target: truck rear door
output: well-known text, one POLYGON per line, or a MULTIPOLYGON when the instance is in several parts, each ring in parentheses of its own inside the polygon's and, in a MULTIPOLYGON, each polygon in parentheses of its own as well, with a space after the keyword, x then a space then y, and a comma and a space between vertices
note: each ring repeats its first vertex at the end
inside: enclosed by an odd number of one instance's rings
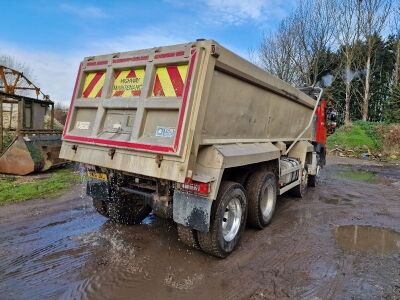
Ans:
POLYGON ((87 59, 81 63, 63 136, 63 140, 89 144, 94 144, 143 151, 179 155, 185 126, 187 110, 190 97, 196 58, 196 50, 186 45, 181 45, 172 49, 168 47, 158 51, 151 50, 122 53, 118 55, 108 55, 87 59))

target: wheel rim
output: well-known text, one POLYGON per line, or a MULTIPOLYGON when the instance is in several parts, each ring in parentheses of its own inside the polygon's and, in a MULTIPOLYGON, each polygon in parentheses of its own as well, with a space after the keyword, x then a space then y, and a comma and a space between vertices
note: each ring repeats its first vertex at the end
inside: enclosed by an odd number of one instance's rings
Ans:
POLYGON ((226 207, 225 210, 222 221, 222 231, 224 240, 228 242, 232 241, 236 236, 240 228, 242 216, 242 209, 240 201, 238 198, 232 198, 226 207))
POLYGON ((315 179, 315 183, 318 184, 320 179, 320 174, 321 168, 318 164, 316 171, 315 179))
POLYGON ((308 174, 306 170, 304 169, 303 168, 301 183, 301 189, 303 193, 304 193, 307 187, 308 183, 308 174))
POLYGON ((260 207, 262 214, 265 218, 268 218, 270 215, 273 209, 274 205, 274 197, 273 188, 271 184, 268 184, 265 189, 262 196, 260 203, 260 207))

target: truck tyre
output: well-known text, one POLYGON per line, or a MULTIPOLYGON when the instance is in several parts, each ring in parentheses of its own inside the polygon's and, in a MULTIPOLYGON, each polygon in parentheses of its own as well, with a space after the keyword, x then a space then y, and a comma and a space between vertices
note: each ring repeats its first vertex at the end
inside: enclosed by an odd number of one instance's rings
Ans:
POLYGON ((277 195, 277 186, 275 174, 271 171, 263 170, 258 170, 250 176, 246 185, 246 191, 248 202, 248 213, 247 222, 251 227, 262 229, 270 223, 275 210, 277 195))
POLYGON ((317 165, 316 174, 314 175, 309 175, 308 178, 308 186, 313 187, 317 187, 315 186, 319 185, 320 177, 320 172, 324 163, 320 154, 317 154, 317 165))
POLYGON ((112 202, 108 202, 108 213, 110 220, 120 224, 130 225, 133 224, 139 224, 151 211, 151 207, 147 204, 145 202, 143 198, 139 196, 134 196, 130 195, 128 196, 122 196, 112 202))
POLYGON ((95 197, 93 197, 92 200, 93 205, 96 211, 103 216, 109 218, 109 216, 107 211, 107 209, 108 211, 106 202, 99 198, 95 197))
POLYGON ((192 248, 200 250, 199 241, 198 243, 197 235, 196 231, 186 226, 179 224, 177 224, 177 228, 179 240, 186 245, 192 248))
POLYGON ((291 190, 291 194, 296 197, 300 198, 304 198, 307 191, 308 183, 308 177, 309 179, 308 173, 306 169, 303 169, 301 175, 301 180, 300 184, 295 187, 291 190))
POLYGON ((205 233, 201 232, 197 232, 199 244, 202 250, 207 253, 217 257, 223 258, 229 255, 235 249, 239 242, 245 228, 247 211, 247 200, 243 186, 237 183, 229 181, 221 182, 217 198, 213 203, 211 210, 211 219, 209 232, 205 233))
POLYGON ((320 178, 319 180, 320 174, 320 169, 321 169, 320 165, 317 165, 316 175, 309 175, 308 178, 308 186, 313 187, 314 187, 318 186, 319 182, 320 178))

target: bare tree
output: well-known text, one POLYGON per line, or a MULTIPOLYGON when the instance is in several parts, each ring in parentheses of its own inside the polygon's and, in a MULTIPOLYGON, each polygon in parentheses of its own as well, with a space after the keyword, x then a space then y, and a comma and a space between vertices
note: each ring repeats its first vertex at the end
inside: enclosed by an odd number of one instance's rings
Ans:
POLYGON ((263 67, 274 75, 285 81, 294 85, 299 84, 299 80, 295 62, 296 40, 292 19, 285 19, 280 25, 276 33, 264 36, 259 48, 259 59, 263 67))
POLYGON ((366 121, 368 118, 368 111, 370 96, 370 85, 372 73, 372 59, 374 50, 376 43, 376 36, 381 34, 386 25, 392 4, 392 0, 359 0, 361 8, 361 33, 367 45, 367 55, 365 63, 365 73, 364 94, 362 106, 362 120, 366 121))
MULTIPOLYGON (((24 63, 18 61, 14 58, 12 56, 0 54, 0 66, 4 66, 18 71, 23 73, 25 76, 31 80, 33 80, 33 73, 31 69, 31 68, 24 63)), ((9 84, 15 80, 15 75, 11 74, 5 74, 6 79, 9 84)), ((33 92, 32 91, 24 90, 20 90, 19 93, 24 95, 28 95, 33 92)), ((17 86, 21 85, 26 84, 24 81, 17 81, 17 86)), ((4 82, 3 84, 1 77, 0 79, 0 89, 1 91, 1 86, 4 86, 4 82)))
POLYGON ((32 72, 31 68, 24 63, 21 62, 16 60, 16 59, 11 56, 7 55, 4 55, 0 54, 0 65, 7 66, 5 67, 11 68, 23 73, 28 78, 32 76, 32 72))
POLYGON ((343 79, 345 86, 345 109, 344 124, 350 124, 350 109, 352 82, 356 73, 353 69, 357 49, 354 45, 359 40, 360 34, 360 8, 361 2, 358 0, 337 0, 334 4, 336 7, 337 13, 336 24, 337 28, 336 35, 336 39, 341 48, 341 53, 343 56, 343 62, 344 66, 343 79))
POLYGON ((296 11, 294 12, 292 24, 297 43, 295 61, 298 72, 300 73, 305 84, 315 86, 321 74, 329 70, 330 62, 325 60, 327 51, 333 46, 336 29, 336 10, 336 6, 332 4, 332 0, 301 0, 296 11))
POLYGON ((321 75, 328 70, 330 66, 330 62, 326 60, 326 53, 332 46, 334 42, 335 30, 335 7, 330 0, 301 0, 296 10, 288 17, 282 21, 276 33, 264 36, 259 49, 261 63, 266 69, 283 80, 296 85, 316 85, 321 75))

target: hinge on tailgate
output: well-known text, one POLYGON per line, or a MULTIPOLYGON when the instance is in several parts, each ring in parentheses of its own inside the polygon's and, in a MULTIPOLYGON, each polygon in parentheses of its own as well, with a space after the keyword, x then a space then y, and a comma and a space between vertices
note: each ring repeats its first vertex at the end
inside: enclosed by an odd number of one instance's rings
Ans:
POLYGON ((162 160, 163 160, 163 155, 161 154, 157 154, 155 159, 156 163, 158 166, 160 168, 162 160))
POLYGON ((108 154, 111 158, 111 160, 112 160, 115 154, 116 150, 115 148, 111 148, 110 150, 109 148, 108 154))
POLYGON ((217 45, 213 44, 211 46, 211 55, 216 58, 218 58, 220 55, 219 50, 217 45))

